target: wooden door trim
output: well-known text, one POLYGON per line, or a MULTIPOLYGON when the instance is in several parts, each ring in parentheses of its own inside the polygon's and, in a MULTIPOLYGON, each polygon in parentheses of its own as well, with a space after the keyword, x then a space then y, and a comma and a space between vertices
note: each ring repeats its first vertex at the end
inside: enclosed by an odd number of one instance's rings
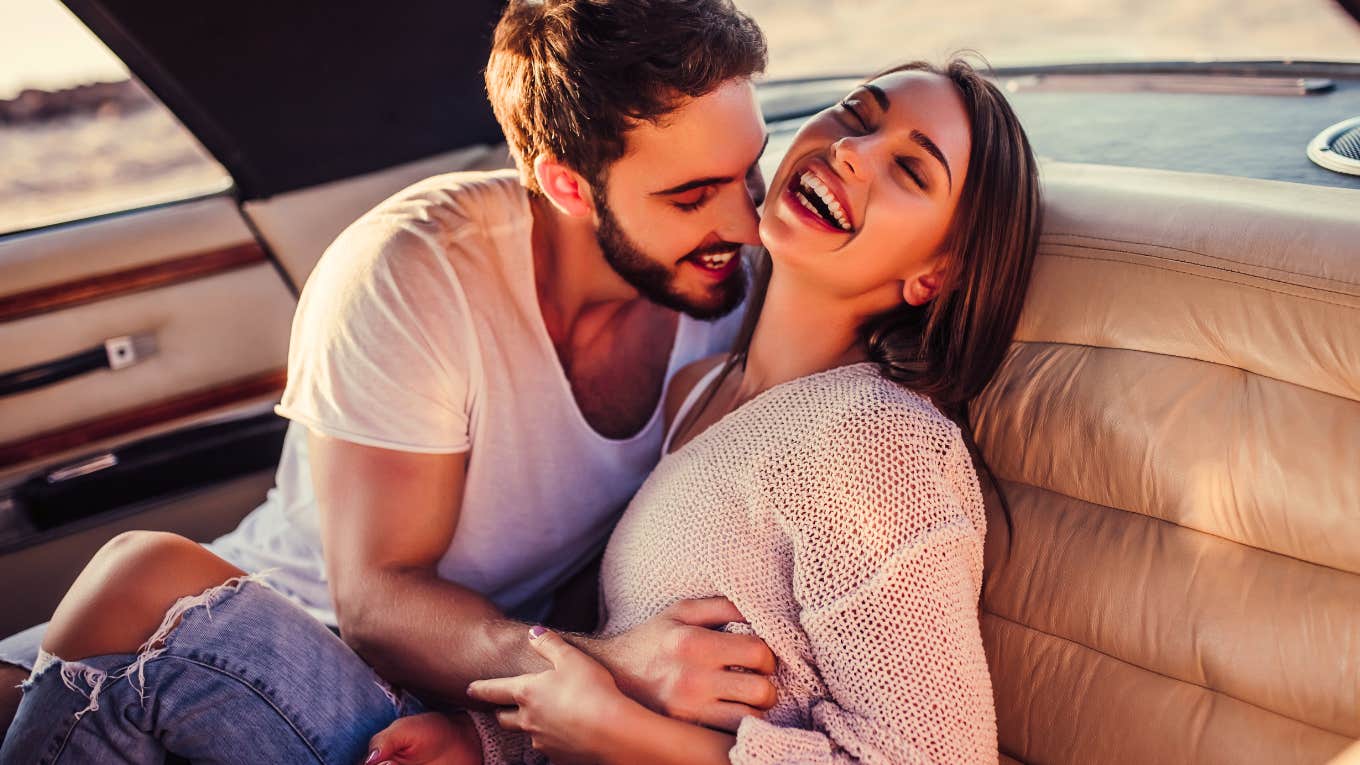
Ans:
POLYGON ((53 455, 104 439, 125 434, 161 423, 201 413, 271 393, 282 392, 286 379, 286 370, 277 369, 231 381, 222 385, 192 392, 0 444, 0 468, 53 455))
POLYGON ((268 256, 257 242, 251 241, 239 244, 103 274, 84 277, 53 285, 36 288, 0 297, 0 322, 7 322, 213 275, 266 262, 268 256))

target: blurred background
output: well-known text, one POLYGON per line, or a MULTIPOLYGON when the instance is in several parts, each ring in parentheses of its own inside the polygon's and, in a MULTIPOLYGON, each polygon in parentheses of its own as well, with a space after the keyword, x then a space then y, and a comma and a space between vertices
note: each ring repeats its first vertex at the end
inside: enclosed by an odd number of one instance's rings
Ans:
MULTIPOLYGON (((1134 0, 952 0, 948 2, 908 2, 904 0, 736 0, 765 29, 771 48, 769 79, 864 73, 915 58, 938 59, 959 48, 979 51, 994 65, 1157 60, 1262 59, 1360 61, 1360 30, 1332 0, 1187 0, 1159 3, 1134 0)), ((224 171, 93 35, 56 0, 0 0, 0 234, 219 191, 231 185, 224 171)))

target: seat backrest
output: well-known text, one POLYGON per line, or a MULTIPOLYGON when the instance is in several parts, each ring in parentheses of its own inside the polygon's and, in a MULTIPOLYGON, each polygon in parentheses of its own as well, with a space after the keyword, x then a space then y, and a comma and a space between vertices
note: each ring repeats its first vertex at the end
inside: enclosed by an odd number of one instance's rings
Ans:
POLYGON ((996 693, 1001 750, 1029 763, 1325 762, 1360 737, 1360 192, 1237 178, 1098 166, 1051 164, 1044 166, 1045 222, 1033 283, 1015 343, 995 380, 973 405, 974 435, 1009 507, 1012 532, 998 509, 990 512, 982 626, 996 693))

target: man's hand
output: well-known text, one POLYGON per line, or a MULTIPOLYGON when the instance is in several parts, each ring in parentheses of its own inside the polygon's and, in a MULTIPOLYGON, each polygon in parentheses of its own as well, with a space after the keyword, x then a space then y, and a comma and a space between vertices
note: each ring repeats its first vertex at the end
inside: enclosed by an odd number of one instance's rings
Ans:
POLYGON ((712 628, 746 620, 729 600, 719 597, 681 601, 630 631, 608 639, 572 638, 574 643, 608 667, 621 691, 655 711, 673 718, 735 733, 742 717, 760 715, 776 702, 776 692, 771 677, 775 669, 775 657, 763 641, 754 636, 723 633, 712 628))

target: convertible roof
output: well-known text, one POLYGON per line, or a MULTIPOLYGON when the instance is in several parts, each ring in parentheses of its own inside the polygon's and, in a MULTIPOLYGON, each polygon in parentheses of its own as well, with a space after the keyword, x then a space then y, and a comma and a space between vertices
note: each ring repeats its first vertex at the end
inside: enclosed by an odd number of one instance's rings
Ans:
POLYGON ((484 94, 481 74, 489 51, 491 31, 503 5, 502 0, 354 0, 343 2, 236 0, 229 2, 186 2, 182 0, 63 0, 70 8, 185 124, 234 177, 243 199, 254 199, 359 174, 500 137, 484 94))

